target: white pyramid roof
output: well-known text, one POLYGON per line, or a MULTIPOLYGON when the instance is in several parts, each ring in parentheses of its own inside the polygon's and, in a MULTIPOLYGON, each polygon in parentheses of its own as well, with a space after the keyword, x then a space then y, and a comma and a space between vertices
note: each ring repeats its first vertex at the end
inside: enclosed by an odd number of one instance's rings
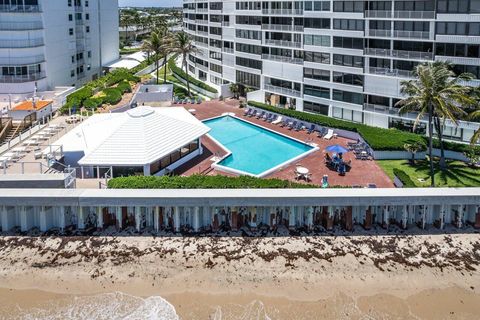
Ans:
POLYGON ((65 152, 83 150, 85 155, 78 163, 82 165, 98 165, 102 166, 121 165, 131 165, 142 166, 156 161, 208 133, 211 129, 198 120, 182 107, 154 108, 145 106, 141 106, 122 113, 100 114, 91 117, 57 142, 56 145, 63 144, 65 152))

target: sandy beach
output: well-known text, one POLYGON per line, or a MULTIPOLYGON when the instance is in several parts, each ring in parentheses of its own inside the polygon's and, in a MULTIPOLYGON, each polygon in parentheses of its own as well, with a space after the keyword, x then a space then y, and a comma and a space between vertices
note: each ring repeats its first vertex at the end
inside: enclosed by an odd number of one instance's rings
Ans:
POLYGON ((157 319, 316 319, 322 318, 349 319, 470 319, 480 317, 480 270, 480 238, 477 232, 464 234, 353 236, 218 237, 84 237, 80 236, 60 237, 0 237, 0 317, 7 319, 49 318, 53 314, 59 315, 53 319, 109 318, 142 319, 147 311, 163 315, 157 319), (105 318, 96 314, 100 309, 110 316, 105 318))

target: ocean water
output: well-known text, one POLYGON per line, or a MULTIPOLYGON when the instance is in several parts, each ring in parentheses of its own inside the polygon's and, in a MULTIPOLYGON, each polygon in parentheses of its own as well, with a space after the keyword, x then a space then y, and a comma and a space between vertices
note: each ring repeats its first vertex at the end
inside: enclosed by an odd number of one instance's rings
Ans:
POLYGON ((97 320, 111 319, 134 320, 140 319, 151 320, 178 320, 179 318, 173 306, 167 301, 161 297, 155 296, 144 298, 134 296, 118 292, 88 296, 78 296, 71 299, 67 299, 56 302, 52 302, 40 307, 19 312, 18 319, 31 320, 78 320, 82 319, 97 320))
POLYGON ((266 171, 286 162, 311 150, 313 147, 301 142, 292 139, 230 116, 226 116, 204 121, 204 124, 212 129, 208 134, 232 152, 230 156, 221 161, 219 164, 251 175, 259 175, 266 171))
MULTIPOLYGON (((119 292, 109 293, 85 296, 78 296, 62 299, 44 304, 39 307, 31 308, 27 310, 23 310, 19 308, 7 316, 0 314, 0 319, 45 320, 105 320, 109 319, 120 320, 176 320, 181 319, 177 313, 173 305, 163 298, 159 296, 154 296, 143 298, 119 292)), ((255 300, 246 305, 231 305, 229 308, 217 306, 204 306, 206 310, 210 310, 207 320, 272 320, 267 314, 264 305, 261 301, 255 300)), ((198 317, 189 313, 188 317, 182 319, 203 319, 203 317, 198 317)))

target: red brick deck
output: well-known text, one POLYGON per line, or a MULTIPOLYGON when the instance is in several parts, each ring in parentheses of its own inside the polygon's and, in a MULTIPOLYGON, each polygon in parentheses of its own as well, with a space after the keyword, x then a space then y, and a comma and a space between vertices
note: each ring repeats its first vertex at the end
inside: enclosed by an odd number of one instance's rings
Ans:
MULTIPOLYGON (((322 138, 318 138, 314 133, 310 135, 303 131, 298 132, 277 126, 267 122, 253 118, 247 118, 247 120, 291 137, 304 141, 311 139, 321 149, 312 153, 296 162, 286 166, 271 174, 267 177, 286 179, 294 181, 294 169, 297 162, 309 169, 312 174, 312 183, 316 184, 320 184, 324 174, 328 175, 330 185, 350 186, 357 185, 364 187, 371 183, 384 188, 393 187, 392 181, 376 163, 375 161, 368 161, 356 160, 351 152, 344 155, 344 160, 352 160, 352 169, 344 176, 340 176, 338 173, 327 168, 324 163, 325 147, 332 144, 339 144, 346 147, 349 140, 341 137, 329 141, 322 138)), ((221 156, 225 154, 222 148, 217 145, 210 139, 204 137, 203 144, 205 152, 200 158, 189 162, 175 171, 176 174, 188 175, 198 173, 231 175, 220 171, 208 169, 212 163, 211 159, 216 153, 221 156)), ((227 112, 232 112, 243 119, 244 109, 238 108, 238 101, 234 100, 223 102, 216 100, 205 102, 199 105, 182 105, 187 109, 195 108, 197 118, 201 120, 217 116, 227 112)))

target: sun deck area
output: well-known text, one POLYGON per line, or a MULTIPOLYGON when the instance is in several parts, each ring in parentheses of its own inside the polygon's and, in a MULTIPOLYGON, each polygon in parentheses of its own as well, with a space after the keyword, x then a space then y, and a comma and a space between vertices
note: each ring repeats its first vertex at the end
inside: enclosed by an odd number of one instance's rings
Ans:
MULTIPOLYGON (((229 114, 284 136, 306 143, 317 148, 301 158, 291 161, 262 177, 267 178, 275 178, 310 184, 321 185, 326 174, 330 186, 357 187, 375 186, 379 188, 389 188, 394 187, 393 182, 374 160, 357 160, 352 152, 348 152, 343 155, 343 160, 350 163, 351 169, 343 176, 325 165, 325 148, 331 145, 339 145, 347 148, 347 143, 354 141, 340 136, 327 140, 318 136, 314 133, 309 134, 306 130, 295 131, 257 118, 244 116, 245 109, 239 107, 239 101, 234 99, 226 101, 213 100, 196 104, 190 104, 176 105, 183 107, 201 121, 229 114), (305 167, 309 172, 309 180, 298 179, 295 173, 297 166, 305 167)), ((62 172, 66 169, 55 165, 53 171, 45 157, 39 157, 37 151, 55 147, 57 141, 76 126, 75 124, 67 124, 64 117, 57 117, 35 134, 36 140, 27 138, 17 145, 13 146, 0 156, 12 155, 12 150, 17 150, 20 159, 7 163, 6 168, 0 168, 1 174, 45 174, 62 172), (27 142, 32 144, 24 147, 27 142)), ((225 148, 207 134, 201 140, 203 153, 174 169, 170 174, 187 176, 195 174, 212 175, 224 175, 231 176, 236 174, 218 168, 214 164, 226 156, 228 152, 225 148)), ((103 168, 98 176, 90 177, 82 176, 80 168, 76 168, 76 187, 81 188, 98 188, 105 185, 104 171, 108 168, 103 168)))

